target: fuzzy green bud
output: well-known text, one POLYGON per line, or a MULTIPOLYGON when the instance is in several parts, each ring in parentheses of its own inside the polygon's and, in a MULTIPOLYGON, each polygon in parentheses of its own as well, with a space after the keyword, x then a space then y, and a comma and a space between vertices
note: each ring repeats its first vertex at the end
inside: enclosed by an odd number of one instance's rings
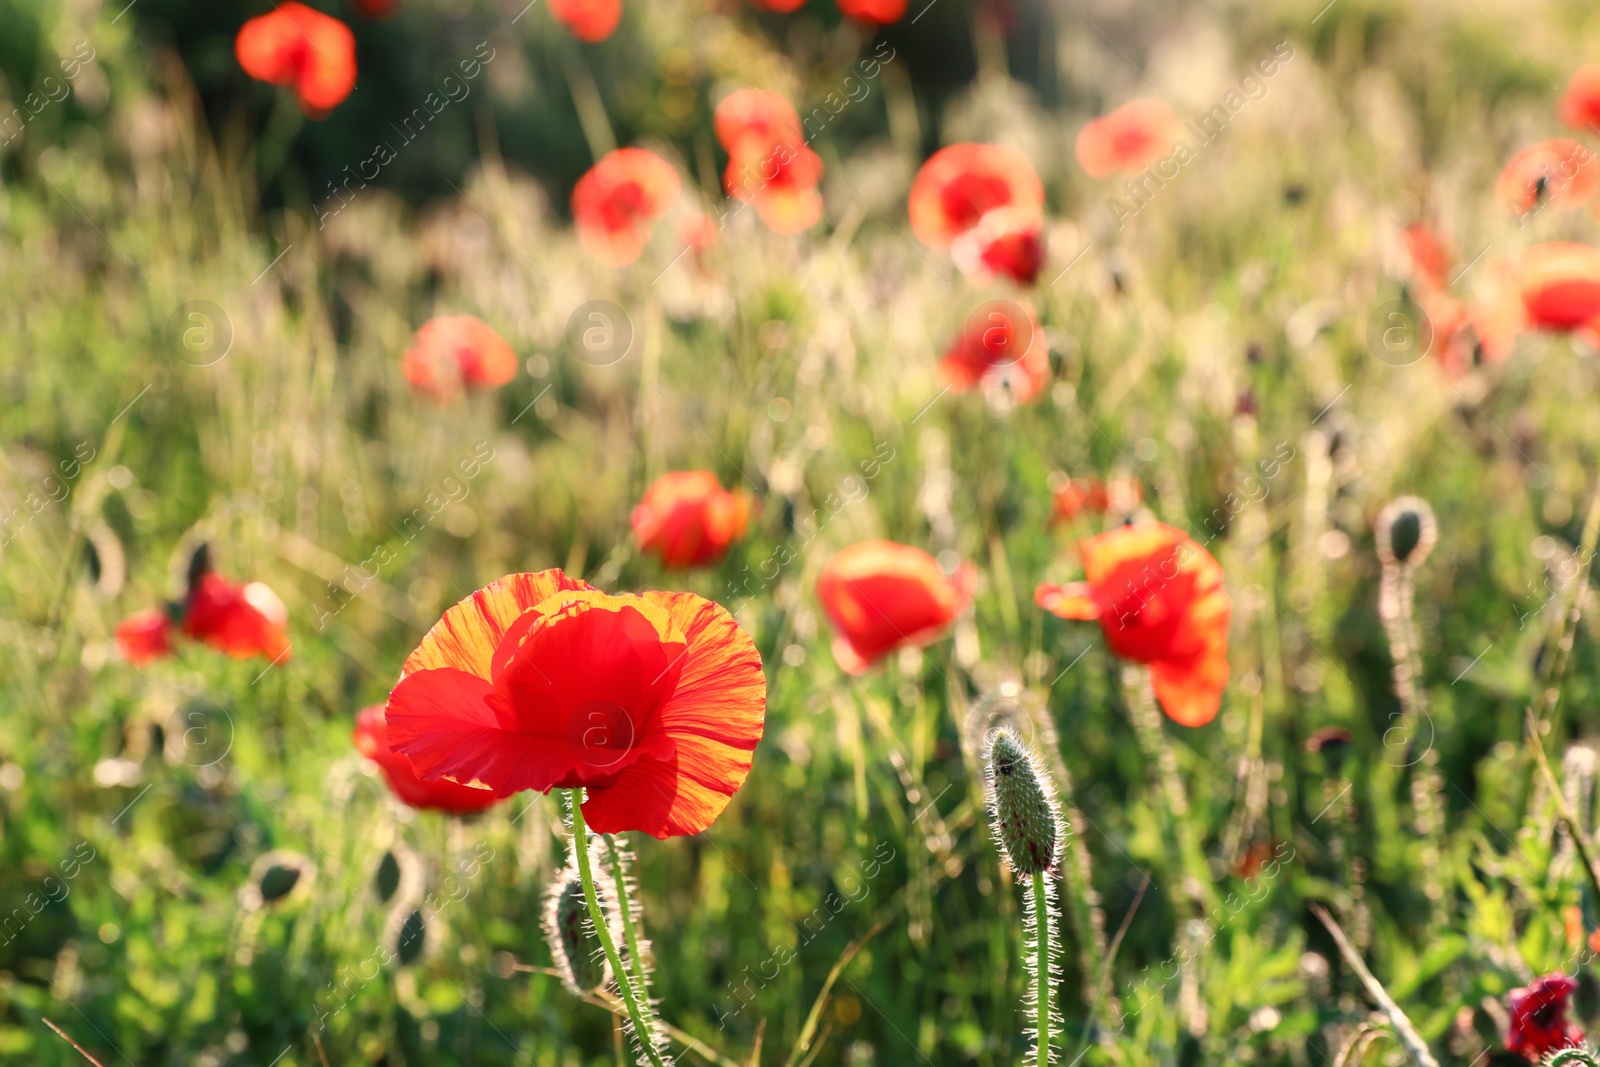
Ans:
MULTIPOLYGON (((581 880, 577 872, 570 866, 559 873, 548 889, 544 926, 544 933, 556 967, 565 985, 574 993, 590 992, 606 984, 609 974, 600 941, 590 920, 581 880)), ((596 884, 596 896, 608 916, 613 909, 609 887, 596 884)))
POLYGON ((1008 727, 1000 727, 990 733, 986 752, 991 824, 1012 869, 1020 876, 1031 876, 1051 869, 1057 864, 1060 838, 1060 820, 1047 774, 1017 734, 1008 727))
POLYGON ((1380 512, 1375 525, 1379 557, 1386 563, 1417 565, 1425 559, 1436 542, 1438 534, 1437 523, 1432 510, 1426 501, 1414 496, 1402 496, 1390 502, 1380 512))
POLYGON ((1552 1052, 1543 1062, 1543 1067, 1600 1067, 1600 1062, 1594 1050, 1586 1046, 1576 1046, 1552 1052))

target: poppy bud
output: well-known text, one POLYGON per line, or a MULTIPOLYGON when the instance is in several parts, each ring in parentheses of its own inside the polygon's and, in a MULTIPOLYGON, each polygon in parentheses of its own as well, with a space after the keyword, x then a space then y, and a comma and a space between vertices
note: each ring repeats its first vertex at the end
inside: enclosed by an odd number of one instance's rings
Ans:
POLYGON ((1377 546, 1380 559, 1387 564, 1418 565, 1425 560, 1437 539, 1437 525, 1431 508, 1425 500, 1414 496, 1403 496, 1392 501, 1380 511, 1376 524, 1377 546))
POLYGON ((990 798, 990 815, 994 832, 1012 869, 1020 876, 1030 876, 1053 869, 1057 862, 1060 837, 1059 818, 1046 773, 1015 732, 1002 726, 990 734, 986 760, 990 798))
MULTIPOLYGON (((559 872, 547 891, 544 932, 555 966, 569 990, 580 995, 605 985, 609 979, 609 970, 601 944, 590 919, 580 877, 575 867, 570 865, 559 872)), ((596 871, 596 895, 610 922, 613 909, 609 881, 596 871)))

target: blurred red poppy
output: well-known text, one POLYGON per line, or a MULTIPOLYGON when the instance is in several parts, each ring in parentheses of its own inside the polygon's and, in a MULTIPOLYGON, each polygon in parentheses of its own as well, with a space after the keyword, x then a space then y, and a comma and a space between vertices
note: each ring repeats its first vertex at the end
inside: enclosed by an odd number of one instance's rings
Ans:
POLYGON ((1227 647, 1231 601, 1223 586, 1223 572, 1212 555, 1182 532, 1160 522, 1121 527, 1087 539, 1078 544, 1087 580, 1064 585, 1040 584, 1035 593, 1036 604, 1065 619, 1097 620, 1114 655, 1149 665, 1155 696, 1168 716, 1184 726, 1201 726, 1215 717, 1229 674, 1227 647))
POLYGON ((898 21, 906 12, 907 0, 837 0, 839 10, 846 16, 868 25, 887 25, 898 21))
POLYGON ((753 6, 769 11, 780 13, 789 13, 797 10, 805 4, 806 0, 751 0, 753 6))
POLYGON ((397 798, 414 808, 431 809, 457 814, 478 812, 492 806, 501 799, 489 790, 465 786, 449 780, 424 781, 418 777, 409 758, 390 749, 387 739, 384 708, 380 704, 363 709, 358 715, 353 737, 354 745, 361 754, 377 764, 390 788, 397 798))
POLYGON ((952 258, 965 275, 976 284, 985 284, 995 276, 1005 277, 1022 286, 1032 285, 1044 263, 1045 251, 1042 223, 1036 211, 1014 207, 1001 207, 985 213, 976 225, 955 238, 951 246, 952 258))
POLYGON ((114 642, 121 655, 134 666, 140 666, 172 654, 174 626, 168 610, 157 608, 137 612, 122 620, 115 629, 114 642))
POLYGON ((680 191, 680 178, 670 163, 648 150, 630 147, 614 150, 600 159, 576 184, 571 200, 578 236, 586 248, 607 265, 621 267, 637 259, 647 242, 651 223, 665 213, 680 191))
POLYGON ((1522 1055, 1531 1062, 1538 1062, 1548 1053, 1578 1044, 1584 1037, 1583 1029, 1567 1017, 1571 997, 1578 985, 1570 976, 1557 972, 1539 978, 1530 986, 1513 989, 1508 997, 1510 1021, 1505 1049, 1522 1055))
POLYGON ((1448 288, 1448 276, 1454 254, 1446 239, 1423 221, 1412 221, 1402 231, 1402 241, 1408 255, 1415 280, 1421 285, 1437 289, 1448 288))
POLYGON ((1167 155, 1173 146, 1178 125, 1177 116, 1165 102, 1153 99, 1139 99, 1129 102, 1090 122, 1080 131, 1075 148, 1078 162, 1091 177, 1101 179, 1118 172, 1131 173, 1138 172, 1167 155))
POLYGON ((1600 65, 1585 65, 1575 72, 1561 101, 1559 110, 1562 122, 1572 129, 1591 132, 1600 132, 1600 65))
POLYGON ((1137 479, 1125 474, 1113 477, 1109 482, 1096 478, 1062 478, 1053 491, 1053 518, 1070 523, 1080 514, 1087 512, 1127 514, 1135 510, 1142 500, 1142 487, 1137 479))
POLYGON ((1028 160, 1018 149, 999 144, 957 143, 939 150, 924 163, 914 180, 908 198, 908 213, 912 230, 923 243, 933 248, 948 248, 957 238, 978 226, 987 215, 1000 209, 1010 209, 1008 229, 1016 230, 1016 220, 1038 221, 1043 205, 1043 187, 1028 160))
POLYGON ((730 156, 724 176, 724 188, 731 197, 753 204, 766 226, 781 234, 799 233, 821 219, 824 204, 816 189, 823 170, 821 159, 808 147, 795 109, 784 97, 768 90, 749 88, 734 91, 720 101, 713 115, 714 132, 730 156))
POLYGON ((1518 271, 1518 285, 1529 322, 1534 326, 1557 330, 1573 330, 1600 317, 1600 249, 1571 242, 1549 242, 1527 249, 1518 271))
POLYGON ((622 14, 621 0, 550 0, 552 14, 559 21, 563 23, 574 36, 583 41, 593 43, 605 40, 615 31, 622 14))
POLYGON ((235 658, 263 655, 276 662, 287 658, 291 647, 287 638, 287 609, 271 588, 260 582, 252 582, 239 586, 212 572, 206 572, 189 593, 182 624, 183 633, 235 658))
POLYGON ((970 602, 976 575, 970 564, 963 565, 954 576, 947 576, 934 559, 919 548, 880 540, 859 543, 838 551, 825 565, 816 583, 817 596, 836 633, 832 648, 836 662, 848 673, 858 675, 902 645, 922 646, 937 640, 970 602))
POLYGON ((246 21, 235 39, 236 56, 243 70, 251 77, 278 86, 293 86, 305 115, 321 119, 355 89, 357 73, 354 36, 344 23, 294 0, 286 0, 269 13, 246 21))
POLYGON ((517 367, 517 357, 509 344, 484 322, 470 315, 436 317, 419 328, 402 362, 403 373, 415 391, 441 402, 453 399, 464 389, 494 389, 513 380, 517 367))
POLYGON ((1007 390, 1017 403, 1027 403, 1038 395, 1050 378, 1048 348, 1042 329, 1030 307, 1008 301, 995 301, 982 306, 972 315, 946 352, 940 364, 941 373, 959 393, 982 385, 1007 390))
POLYGON ((1514 154, 1496 181, 1495 198, 1512 215, 1521 218, 1545 204, 1560 208, 1575 207, 1591 199, 1600 185, 1600 165, 1593 151, 1579 142, 1566 138, 1555 138, 1532 145, 1514 154))
POLYGON ((720 558, 731 544, 744 536, 753 502, 748 493, 723 489, 714 473, 707 471, 670 472, 652 482, 640 503, 632 510, 631 521, 634 535, 642 550, 654 552, 668 568, 696 567, 720 558))
POLYGON ((764 727, 765 679, 754 643, 721 606, 689 593, 606 594, 555 570, 504 576, 450 608, 408 659, 385 710, 391 749, 410 757, 419 777, 487 786, 499 797, 527 789, 586 788, 583 814, 597 833, 642 831, 661 838, 699 833, 712 824, 744 781, 764 727))

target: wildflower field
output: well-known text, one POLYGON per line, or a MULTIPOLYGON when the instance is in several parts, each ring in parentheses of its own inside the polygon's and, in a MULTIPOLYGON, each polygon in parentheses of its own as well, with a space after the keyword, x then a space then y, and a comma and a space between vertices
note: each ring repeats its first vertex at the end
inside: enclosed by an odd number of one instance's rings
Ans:
POLYGON ((257 0, 0 0, 0 1064, 243 1067, 1007 1065, 1595 1065, 1600 1034, 1600 668, 1591 560, 1600 542, 1600 9, 1578 0, 257 0))

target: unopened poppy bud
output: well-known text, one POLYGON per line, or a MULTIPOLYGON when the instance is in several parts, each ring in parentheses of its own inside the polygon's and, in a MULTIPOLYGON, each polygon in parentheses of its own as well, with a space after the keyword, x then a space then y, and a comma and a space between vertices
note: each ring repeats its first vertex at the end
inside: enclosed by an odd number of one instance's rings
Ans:
MULTIPOLYGON (((591 923, 581 881, 577 871, 570 865, 558 874, 548 889, 544 931, 553 959, 565 985, 574 993, 589 992, 606 984, 609 974, 600 941, 591 923)), ((612 911, 611 896, 597 880, 596 895, 608 917, 612 911)))
POLYGON ((1060 821, 1046 773, 1013 730, 1002 726, 990 733, 986 758, 989 786, 992 828, 1011 867, 1019 876, 1030 876, 1050 870, 1057 862, 1060 821))
POLYGON ((1437 539, 1437 524, 1431 508, 1425 500, 1414 496, 1403 496, 1392 501, 1380 511, 1376 524, 1377 547, 1380 559, 1387 563, 1418 565, 1427 557, 1437 539))

